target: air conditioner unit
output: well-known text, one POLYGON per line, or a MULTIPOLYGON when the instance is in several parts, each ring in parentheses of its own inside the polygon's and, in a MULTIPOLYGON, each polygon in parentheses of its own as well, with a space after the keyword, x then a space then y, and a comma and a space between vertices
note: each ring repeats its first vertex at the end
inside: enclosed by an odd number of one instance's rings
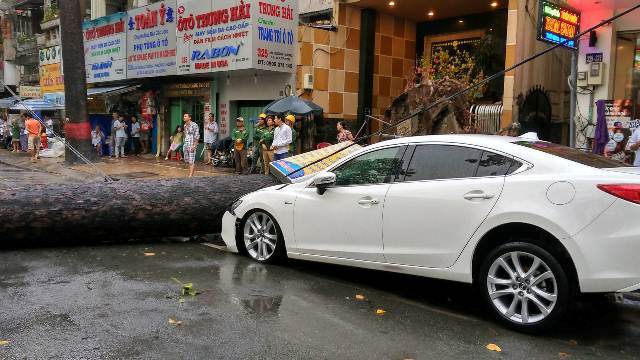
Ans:
POLYGON ((313 85, 314 80, 313 78, 313 74, 304 74, 303 83, 303 88, 307 90, 312 90, 314 83, 313 85))

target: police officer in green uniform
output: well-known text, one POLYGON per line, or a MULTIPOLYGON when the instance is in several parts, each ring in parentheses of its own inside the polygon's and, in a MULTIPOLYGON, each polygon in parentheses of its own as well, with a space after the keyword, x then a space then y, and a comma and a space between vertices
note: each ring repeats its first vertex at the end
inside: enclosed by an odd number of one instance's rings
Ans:
POLYGON ((256 168, 261 169, 262 158, 261 153, 262 152, 260 144, 263 134, 266 128, 266 122, 267 114, 261 113, 258 117, 257 125, 254 132, 253 141, 253 145, 252 162, 251 166, 250 173, 255 173, 256 168))
POLYGON ((236 120, 236 127, 232 134, 232 139, 234 143, 234 157, 236 169, 236 173, 240 175, 244 174, 247 169, 247 148, 249 136, 249 132, 244 125, 244 118, 238 117, 236 120))

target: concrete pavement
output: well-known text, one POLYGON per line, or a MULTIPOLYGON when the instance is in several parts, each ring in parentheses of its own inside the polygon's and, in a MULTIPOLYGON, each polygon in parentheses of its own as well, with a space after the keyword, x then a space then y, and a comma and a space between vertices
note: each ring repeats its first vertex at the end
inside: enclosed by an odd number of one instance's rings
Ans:
MULTIPOLYGON (((4 188, 30 184, 61 183, 78 183, 104 180, 92 166, 84 165, 65 166, 63 158, 42 158, 34 163, 30 161, 28 153, 14 153, 0 148, 0 189, 4 188)), ((183 178, 188 176, 188 169, 186 163, 156 157, 152 155, 145 155, 138 157, 129 157, 122 159, 116 159, 104 157, 95 162, 97 168, 110 176, 120 179, 146 179, 183 178)), ((196 176, 216 176, 233 174, 233 168, 216 168, 199 163, 196 166, 196 176)))

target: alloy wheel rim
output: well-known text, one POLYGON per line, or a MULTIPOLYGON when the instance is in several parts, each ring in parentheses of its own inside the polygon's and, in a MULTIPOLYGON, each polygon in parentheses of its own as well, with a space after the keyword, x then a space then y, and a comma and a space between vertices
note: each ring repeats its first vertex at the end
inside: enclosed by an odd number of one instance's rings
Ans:
POLYGON ((245 246, 249 255, 256 260, 263 261, 267 260, 273 256, 277 245, 277 230, 275 224, 268 214, 261 212, 255 212, 248 217, 244 226, 244 235, 243 235, 245 246))
POLYGON ((532 324, 541 321, 551 314, 557 302, 558 294, 558 288, 555 276, 547 264, 535 255, 520 250, 506 253, 495 259, 489 270, 486 281, 489 297, 493 305, 502 316, 513 322, 520 324, 532 324))

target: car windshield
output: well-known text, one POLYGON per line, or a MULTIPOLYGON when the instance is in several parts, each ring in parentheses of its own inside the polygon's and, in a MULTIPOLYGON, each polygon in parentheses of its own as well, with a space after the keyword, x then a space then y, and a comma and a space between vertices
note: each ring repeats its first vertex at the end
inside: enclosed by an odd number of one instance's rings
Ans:
POLYGON ((515 144, 537 150, 549 154, 553 155, 575 162, 595 168, 611 168, 628 167, 629 165, 621 162, 609 159, 605 157, 565 146, 547 142, 539 141, 532 142, 530 141, 518 141, 513 143, 515 144))

